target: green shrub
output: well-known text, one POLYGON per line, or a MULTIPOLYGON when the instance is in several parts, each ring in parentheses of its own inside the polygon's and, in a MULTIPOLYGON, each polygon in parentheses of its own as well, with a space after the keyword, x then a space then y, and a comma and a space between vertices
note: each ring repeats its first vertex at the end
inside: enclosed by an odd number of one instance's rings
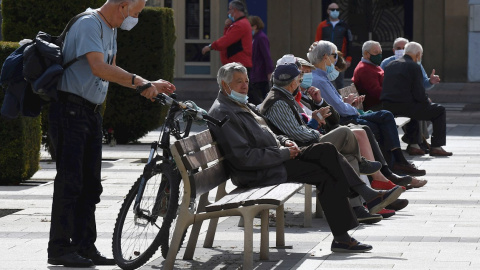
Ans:
MULTIPOLYGON (((41 124, 40 117, 33 118, 25 117, 21 117, 11 120, 2 118, 0 120, 0 136, 1 140, 0 147, 0 185, 4 185, 17 184, 31 177, 39 169, 39 165, 41 132, 41 124)), ((19 47, 18 43, 10 42, 0 42, 0 61, 3 65, 4 60, 17 48, 19 47)), ((0 104, 3 104, 5 92, 3 88, 0 95, 0 104)))
MULTIPOLYGON (((168 8, 156 8, 146 7, 140 15, 138 25, 130 31, 118 31, 118 49, 116 61, 117 65, 132 73, 137 74, 149 80, 156 80, 160 78, 170 81, 173 79, 173 74, 175 53, 173 48, 175 40, 175 30, 173 16, 173 10, 168 8)), ((104 119, 104 129, 112 128, 117 142, 121 144, 135 141, 160 126, 163 122, 166 109, 160 105, 147 100, 132 90, 112 83, 107 96, 107 104, 104 119)))

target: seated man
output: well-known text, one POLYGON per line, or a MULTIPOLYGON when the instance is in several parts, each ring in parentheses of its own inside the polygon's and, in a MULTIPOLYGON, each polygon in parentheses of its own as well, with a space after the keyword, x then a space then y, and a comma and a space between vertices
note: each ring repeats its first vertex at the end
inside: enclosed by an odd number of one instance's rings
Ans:
POLYGON ((406 160, 402 153, 397 129, 393 114, 388 111, 382 110, 375 112, 360 114, 356 107, 363 102, 364 96, 343 100, 343 99, 330 81, 335 79, 338 73, 335 68, 335 64, 337 56, 337 48, 333 43, 326 41, 320 41, 312 44, 311 50, 308 54, 309 61, 318 69, 313 71, 313 80, 312 85, 320 89, 321 95, 340 115, 340 124, 345 125, 351 123, 365 125, 369 126, 385 154, 392 155, 395 161, 393 164, 393 171, 397 173, 408 174, 414 176, 422 176, 426 174, 425 170, 420 170, 406 160))
POLYGON ((349 236, 348 230, 355 228, 358 224, 347 198, 353 190, 367 200, 367 204, 371 213, 378 211, 397 199, 403 191, 399 186, 387 191, 376 191, 365 185, 345 159, 331 143, 316 143, 309 146, 299 148, 294 142, 283 136, 275 136, 268 127, 265 119, 256 111, 254 106, 247 104, 248 82, 247 69, 239 63, 229 63, 220 68, 217 75, 217 79, 220 89, 218 96, 208 113, 212 116, 222 120, 227 115, 231 118, 224 126, 220 127, 210 125, 209 127, 221 150, 225 154, 226 162, 233 183, 238 186, 254 187, 291 182, 308 183, 316 186, 320 202, 323 208, 334 238, 330 249, 335 252, 363 252, 373 249, 370 245, 362 244, 349 236))
MULTIPOLYGON (((444 107, 438 104, 430 103, 426 94, 423 84, 423 77, 420 65, 423 53, 423 48, 419 43, 411 42, 405 46, 405 53, 403 57, 390 63, 385 69, 385 73, 383 89, 381 96, 384 108, 390 110, 392 113, 412 118, 408 125, 418 125, 418 120, 424 120, 431 121, 433 126, 430 155, 433 156, 450 156, 453 152, 447 152, 442 148, 446 143, 446 112, 444 107)), ((411 136, 418 137, 416 134, 411 136)))
POLYGON ((379 42, 370 40, 364 43, 362 47, 362 53, 363 57, 356 67, 353 74, 352 80, 359 94, 365 95, 365 99, 363 103, 364 110, 382 110, 381 106, 380 95, 382 90, 384 71, 379 66, 382 59, 382 50, 379 42))
MULTIPOLYGON (((429 152, 430 146, 426 140, 429 138, 428 125, 427 121, 419 121, 420 132, 415 132, 415 130, 409 130, 403 127, 405 133, 402 137, 403 141, 408 144, 407 151, 410 155, 423 155, 429 152), (418 133, 418 137, 413 139, 412 134, 418 133)), ((400 37, 394 40, 392 52, 393 51, 394 55, 383 60, 380 66, 384 71, 386 67, 390 62, 398 59, 404 55, 405 46, 409 41, 404 38, 400 37)), ((435 74, 435 69, 433 69, 431 74, 428 76, 422 64, 420 64, 423 76, 423 85, 426 91, 431 89, 440 82, 440 77, 435 74)), ((408 127, 410 128, 415 128, 417 127, 408 127)))

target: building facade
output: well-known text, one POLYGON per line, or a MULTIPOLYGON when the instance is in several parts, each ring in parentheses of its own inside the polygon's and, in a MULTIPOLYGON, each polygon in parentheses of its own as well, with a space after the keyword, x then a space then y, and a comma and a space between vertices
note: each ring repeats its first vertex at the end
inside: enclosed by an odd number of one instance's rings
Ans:
MULTIPOLYGON (((452 82, 480 81, 480 54, 478 50, 480 43, 480 0, 336 0, 341 10, 340 18, 346 21, 350 26, 353 34, 352 51, 353 60, 352 67, 347 71, 346 78, 350 77, 356 64, 361 59, 361 45, 367 40, 372 39, 381 42, 384 58, 392 55, 392 45, 394 38, 401 36, 420 43, 424 46, 423 64, 428 73, 434 68, 443 81, 452 82)), ((219 38, 223 33, 223 27, 227 14, 229 0, 148 0, 147 5, 170 7, 174 8, 177 38, 175 48, 176 52, 175 79, 214 79, 221 64, 218 52, 213 51, 204 56, 201 52, 201 48, 219 38)), ((270 41, 272 59, 276 60, 285 54, 291 53, 305 58, 310 44, 314 41, 316 29, 319 23, 326 18, 326 9, 332 0, 245 0, 250 15, 260 16, 266 24, 266 32, 270 41)))

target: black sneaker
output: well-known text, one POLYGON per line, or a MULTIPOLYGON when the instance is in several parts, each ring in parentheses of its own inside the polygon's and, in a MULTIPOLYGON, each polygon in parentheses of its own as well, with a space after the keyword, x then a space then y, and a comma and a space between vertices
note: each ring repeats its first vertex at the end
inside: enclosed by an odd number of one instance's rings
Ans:
POLYGON ((406 199, 398 199, 396 200, 385 207, 386 209, 398 211, 404 209, 409 203, 410 202, 406 199))
POLYGON ((381 210, 396 200, 400 196, 403 191, 403 189, 399 186, 397 186, 387 191, 378 191, 378 195, 367 203, 367 207, 369 211, 371 214, 379 212, 381 210))
POLYGON ((89 267, 94 266, 94 264, 91 260, 81 256, 78 253, 74 252, 73 253, 69 253, 58 257, 54 257, 48 258, 48 264, 55 265, 62 265, 66 267, 89 267))
POLYGON ((84 253, 80 252, 78 253, 85 258, 89 259, 95 265, 116 265, 115 260, 112 258, 108 258, 99 252, 98 250, 94 250, 94 251, 88 253, 84 253))
POLYGON ((383 219, 382 215, 378 214, 370 214, 366 208, 362 206, 356 206, 352 208, 356 216, 359 223, 369 224, 373 224, 379 222, 383 219))
POLYGON ((351 237, 350 242, 338 242, 334 240, 332 241, 331 250, 332 252, 347 253, 361 253, 369 251, 372 249, 372 245, 363 244, 359 242, 353 238, 352 239, 351 237))
POLYGON ((380 162, 374 161, 370 161, 362 157, 360 162, 359 163, 359 170, 360 174, 369 175, 376 173, 378 171, 382 168, 382 164, 380 162))

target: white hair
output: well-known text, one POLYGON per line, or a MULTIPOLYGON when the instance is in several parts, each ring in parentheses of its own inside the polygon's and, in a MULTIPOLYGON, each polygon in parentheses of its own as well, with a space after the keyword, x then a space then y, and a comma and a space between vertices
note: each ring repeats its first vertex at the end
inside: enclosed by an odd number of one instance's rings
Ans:
POLYGON ((217 82, 219 86, 220 89, 222 89, 222 81, 224 81, 228 84, 233 80, 233 76, 234 72, 241 72, 247 74, 247 69, 240 63, 234 62, 223 65, 220 69, 217 74, 217 82))
POLYGON ((400 37, 396 39, 395 40, 393 43, 393 49, 395 49, 396 45, 400 42, 405 42, 405 44, 409 42, 409 40, 405 38, 401 37, 400 37))
POLYGON ((332 51, 337 51, 337 49, 336 45, 331 42, 322 40, 315 45, 312 44, 311 49, 307 54, 307 57, 312 64, 315 65, 321 62, 323 58, 323 56, 327 55, 331 55, 332 51))
POLYGON ((421 53, 423 53, 423 49, 422 45, 416 42, 410 42, 406 44, 405 49, 405 54, 413 54, 415 55, 420 52, 421 53))
POLYGON ((370 51, 375 45, 381 46, 380 45, 380 43, 376 41, 370 40, 365 42, 364 43, 362 47, 362 55, 366 52, 370 51))
MULTIPOLYGON (((142 0, 139 0, 107 0, 107 2, 117 4, 124 2, 127 2, 135 4, 136 3, 140 1, 142 0)), ((147 2, 145 1, 149 1, 147 0, 143 0, 143 1, 147 2)))

